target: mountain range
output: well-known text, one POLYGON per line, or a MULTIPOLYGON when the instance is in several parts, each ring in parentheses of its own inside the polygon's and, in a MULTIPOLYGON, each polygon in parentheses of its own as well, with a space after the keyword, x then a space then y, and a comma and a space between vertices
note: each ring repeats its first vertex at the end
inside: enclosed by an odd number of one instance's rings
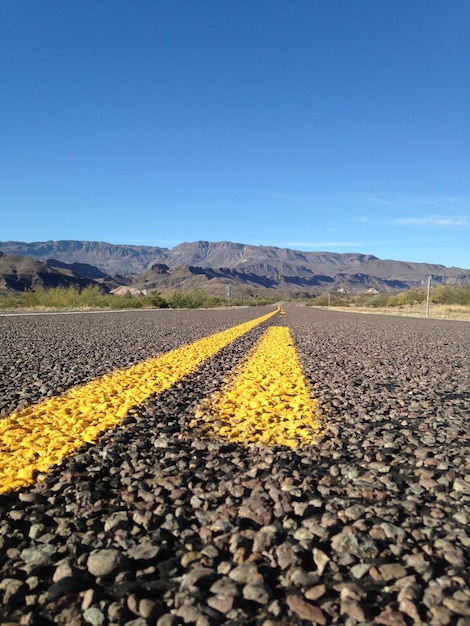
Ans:
POLYGON ((29 243, 12 241, 0 242, 0 285, 3 289, 25 291, 41 284, 45 286, 99 284, 105 289, 114 293, 144 294, 154 290, 164 293, 169 291, 201 289, 215 295, 224 295, 228 284, 239 295, 273 295, 274 289, 280 297, 308 297, 325 291, 360 292, 370 291, 383 292, 421 287, 431 275, 437 283, 470 285, 470 270, 440 265, 380 259, 370 254, 352 253, 308 252, 270 246, 257 246, 238 243, 200 241, 180 244, 172 248, 124 245, 88 241, 66 240, 29 243))

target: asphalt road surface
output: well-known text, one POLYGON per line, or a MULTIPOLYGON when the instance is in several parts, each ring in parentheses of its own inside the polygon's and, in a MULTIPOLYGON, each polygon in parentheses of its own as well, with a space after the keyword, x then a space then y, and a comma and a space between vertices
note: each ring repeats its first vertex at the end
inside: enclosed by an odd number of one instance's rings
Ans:
MULTIPOLYGON (((130 626, 192 624, 200 626, 220 624, 426 624, 467 626, 470 622, 469 560, 470 482, 470 327, 469 323, 355 314, 285 305, 286 316, 275 315, 258 324, 162 392, 133 408, 120 424, 37 477, 35 485, 0 495, 0 623, 5 624, 126 624, 130 626), (295 447, 235 442, 206 427, 200 429, 195 418, 203 402, 218 392, 268 330, 276 325, 288 328, 322 424, 316 441, 295 447)), ((266 314, 274 308, 203 311, 159 311, 0 318, 0 408, 3 418, 99 377, 164 354, 266 314)))

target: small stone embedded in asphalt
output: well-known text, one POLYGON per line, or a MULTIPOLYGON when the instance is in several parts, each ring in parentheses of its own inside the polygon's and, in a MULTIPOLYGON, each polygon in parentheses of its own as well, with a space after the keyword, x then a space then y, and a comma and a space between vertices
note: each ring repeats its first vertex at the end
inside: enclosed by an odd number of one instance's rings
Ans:
POLYGON ((70 576, 62 578, 58 581, 53 583, 48 590, 48 600, 51 601, 59 598, 66 595, 74 592, 79 591, 83 588, 83 583, 80 579, 75 577, 70 576))
POLYGON ((325 616, 319 607, 306 601, 298 595, 287 595, 286 601, 289 608, 294 614, 302 620, 306 620, 312 624, 317 624, 324 625, 328 623, 325 616))
POLYGON ((27 564, 33 566, 42 566, 49 565, 57 551, 56 547, 52 545, 42 544, 37 544, 35 546, 22 550, 19 557, 27 564))
POLYGON ((388 581, 395 580, 400 578, 404 578, 407 574, 407 570, 399 563, 388 563, 379 566, 379 571, 383 580, 387 582, 388 581))
POLYGON ((271 591, 269 587, 263 583, 248 583, 243 587, 242 594, 245 599, 252 601, 260 605, 266 605, 269 601, 272 595, 271 591))
POLYGON ((120 551, 114 548, 109 549, 102 549, 90 554, 87 561, 87 569, 89 573, 96 577, 104 577, 109 576, 116 572, 121 566, 123 559, 120 551))
POLYGON ((262 527, 269 525, 272 515, 271 508, 264 502, 262 498, 255 496, 245 499, 239 510, 239 514, 240 518, 250 520, 262 527))
POLYGON ((5 581, 2 587, 3 595, 3 603, 7 605, 9 604, 14 605, 21 605, 25 603, 25 595, 27 590, 25 584, 20 580, 6 579, 7 583, 5 581))
POLYGON ((218 576, 217 572, 212 569, 203 567, 199 567, 192 570, 182 578, 181 585, 181 591, 193 591, 199 588, 208 588, 211 584, 218 576))
POLYGON ((101 610, 94 608, 88 608, 83 612, 83 617, 85 621, 93 626, 102 626, 105 622, 105 617, 101 610))
POLYGON ((145 563, 146 562, 153 561, 157 556, 160 551, 159 545, 154 545, 151 541, 147 540, 140 543, 136 547, 130 548, 127 552, 127 556, 137 562, 145 563))
POLYGON ((341 556, 352 555, 353 557, 364 558, 373 558, 377 556, 379 552, 378 548, 375 542, 371 539, 358 534, 356 530, 352 527, 346 526, 341 533, 332 537, 331 543, 333 550, 341 556))
POLYGON ((254 580, 259 577, 258 570, 256 564, 252 562, 243 563, 234 568, 229 574, 229 578, 237 583, 241 583, 246 584, 254 580))
POLYGON ((317 568, 317 574, 322 575, 327 565, 331 558, 324 552, 318 548, 313 548, 313 559, 317 568))
MULTIPOLYGON (((274 318, 231 345, 171 389, 136 408, 123 426, 106 433, 96 445, 86 444, 29 489, 0 496, 0 623, 32 624, 41 620, 66 625, 100 624, 142 626, 245 624, 292 626, 303 624, 415 624, 467 626, 470 610, 468 575, 470 565, 468 423, 470 408, 470 335, 467 324, 346 314, 289 306, 286 319, 274 318), (200 400, 214 391, 270 324, 289 324, 305 375, 324 417, 318 444, 291 449, 250 444, 244 447, 206 436, 189 428, 200 400)), ((137 312, 59 317, 1 318, 0 391, 8 410, 146 358, 259 315, 259 311, 137 312), (42 338, 31 348, 31 337, 42 338)))

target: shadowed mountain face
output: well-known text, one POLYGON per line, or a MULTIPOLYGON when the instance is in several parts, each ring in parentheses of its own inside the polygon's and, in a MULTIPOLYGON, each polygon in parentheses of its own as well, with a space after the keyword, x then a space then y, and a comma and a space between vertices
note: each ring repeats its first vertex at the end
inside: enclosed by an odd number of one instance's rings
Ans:
POLYGON ((49 267, 57 269, 63 269, 71 271, 78 275, 94 280, 110 278, 110 276, 94 266, 86 263, 67 263, 53 259, 47 259, 46 263, 49 267))
POLYGON ((118 245, 101 242, 73 241, 21 242, 0 242, 0 249, 3 253, 21 255, 46 262, 57 271, 69 271, 113 288, 123 285, 141 292, 157 289, 164 292, 173 289, 204 289, 218 294, 226 284, 239 285, 258 290, 280 290, 286 295, 303 295, 326 290, 362 291, 376 290, 381 292, 422 286, 431 274, 436 282, 451 284, 470 284, 470 270, 434 265, 379 259, 372 255, 356 253, 307 252, 269 246, 255 246, 229 242, 213 242, 201 241, 180 244, 171 249, 155 247, 118 245))
POLYGON ((75 286, 82 288, 88 285, 96 283, 88 278, 77 274, 65 268, 59 269, 55 269, 50 267, 45 263, 32 258, 16 255, 6 255, 0 252, 0 289, 8 291, 34 291, 39 287, 48 288, 62 286, 66 287, 71 286, 75 286))

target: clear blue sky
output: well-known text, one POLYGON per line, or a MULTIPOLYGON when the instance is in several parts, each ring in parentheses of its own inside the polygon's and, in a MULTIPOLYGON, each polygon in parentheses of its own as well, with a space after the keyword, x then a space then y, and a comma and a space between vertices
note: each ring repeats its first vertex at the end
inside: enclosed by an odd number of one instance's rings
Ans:
POLYGON ((80 239, 171 247, 183 241, 228 241, 312 250, 371 253, 378 257, 470 267, 470 1, 464 0, 0 0, 0 240, 39 241, 62 239, 80 239))

